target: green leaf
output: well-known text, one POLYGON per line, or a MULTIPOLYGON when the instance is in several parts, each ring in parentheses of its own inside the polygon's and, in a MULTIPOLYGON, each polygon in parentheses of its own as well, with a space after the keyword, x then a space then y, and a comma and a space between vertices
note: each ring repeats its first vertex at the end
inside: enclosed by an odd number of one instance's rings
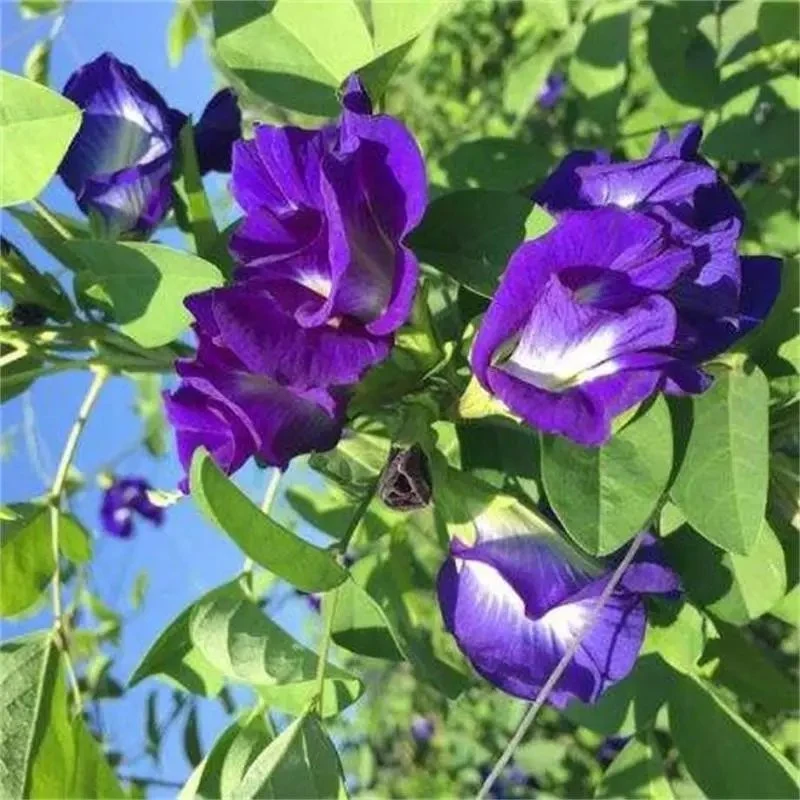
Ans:
POLYGON ((332 4, 324 1, 297 3, 286 0, 268 3, 220 2, 214 3, 214 24, 217 52, 222 60, 250 90, 267 101, 310 114, 333 116, 340 110, 335 92, 350 73, 362 70, 375 100, 381 95, 389 77, 407 51, 407 45, 443 11, 442 4, 429 0, 401 3, 371 2, 367 8, 368 22, 357 0, 343 0, 332 4))
POLYGON ((245 2, 214 2, 213 14, 217 53, 222 60, 252 92, 269 101, 305 113, 334 116, 339 109, 335 91, 347 75, 372 60, 373 50, 369 34, 356 4, 350 0, 339 3, 293 3, 279 0, 268 4, 245 2))
POLYGON ((767 522, 762 520, 761 529, 754 544, 746 556, 723 551, 704 539, 688 526, 682 526, 663 540, 672 563, 680 573, 685 589, 694 600, 722 620, 739 625, 745 625, 767 612, 783 598, 787 587, 786 558, 778 538, 767 522))
POLYGON ((554 224, 548 214, 520 195, 482 189, 471 189, 446 194, 430 202, 420 226, 409 236, 409 243, 421 260, 441 270, 477 293, 488 297, 492 296, 511 254, 523 240, 539 237, 554 224))
POLYGON ((61 514, 59 528, 59 541, 62 554, 71 561, 75 563, 86 563, 91 560, 93 549, 91 536, 82 523, 70 514, 61 514))
MULTIPOLYGON (((47 372, 42 358, 32 355, 23 355, 2 368, 0 375, 0 402, 4 403, 25 392, 35 380, 47 372)), ((5 347, 1 351, 6 354, 5 347)))
POLYGON ((246 771, 255 759, 273 741, 274 736, 261 709, 244 713, 220 735, 205 759, 199 766, 180 794, 179 800, 190 800, 196 797, 210 800, 214 798, 232 797, 234 791, 239 785, 246 771))
POLYGON ((184 747, 184 752, 190 764, 195 768, 203 760, 202 751, 202 746, 200 740, 196 705, 192 705, 189 712, 184 729, 183 743, 184 747))
POLYGON ((185 296, 222 285, 222 276, 215 266, 196 256, 157 244, 128 242, 124 243, 85 240, 68 242, 63 245, 84 267, 76 276, 75 294, 85 292, 109 308, 121 331, 143 347, 154 348, 171 342, 188 327, 191 317, 183 302, 185 296))
MULTIPOLYGON (((191 617, 196 605, 192 603, 167 625, 143 657, 128 681, 128 686, 132 687, 148 677, 161 676, 169 682, 193 694, 212 697, 219 693, 224 683, 223 676, 200 652, 191 641, 189 629, 191 617)), ((199 602, 226 588, 227 584, 206 594, 199 602)))
POLYGON ((131 588, 130 601, 131 607, 134 611, 138 611, 142 607, 149 584, 149 574, 145 571, 139 571, 135 577, 131 588))
POLYGON ((718 699, 699 678, 676 674, 670 688, 669 712, 670 729, 677 747, 691 776, 706 796, 730 798, 782 798, 797 797, 798 790, 796 769, 770 743, 718 699))
MULTIPOLYGON (((542 86, 550 73, 559 54, 560 49, 558 45, 541 43, 533 54, 520 62, 511 66, 507 73, 503 88, 503 104, 506 109, 515 114, 517 120, 524 118, 536 102, 537 89, 542 86)), ((543 6, 538 6, 537 13, 541 10, 543 6)), ((552 6, 552 2, 547 5, 552 6)))
POLYGON ((33 738, 40 712, 45 678, 52 678, 52 650, 49 633, 35 633, 3 644, 0 648, 0 796, 14 800, 24 797, 33 738))
POLYGON ((800 29, 800 8, 796 2, 780 2, 776 0, 762 0, 759 7, 757 24, 759 37, 764 44, 771 45, 784 41, 796 39, 798 29, 800 29))
POLYGON ((615 122, 627 71, 627 66, 633 3, 629 0, 608 0, 597 5, 584 31, 574 55, 569 64, 569 83, 577 90, 582 113, 590 119, 602 126, 615 122))
POLYGON ((211 260, 216 249, 219 233, 200 173, 194 139, 194 127, 190 118, 181 130, 179 138, 179 161, 173 183, 175 198, 174 209, 179 225, 190 233, 193 239, 197 255, 206 260, 211 260))
POLYGON ((0 523, 0 616, 12 616, 22 613, 37 602, 51 580, 55 565, 52 548, 49 509, 45 507, 27 506, 12 506, 22 515, 18 520, 0 523))
POLYGON ((701 20, 714 12, 714 2, 689 2, 655 6, 647 26, 647 44, 648 60, 662 89, 675 100, 684 106, 706 108, 712 107, 719 87, 720 75, 716 65, 717 55, 714 47, 700 27, 701 20))
POLYGON ((21 15, 24 19, 32 19, 44 15, 52 13, 60 9, 63 4, 63 0, 20 0, 19 4, 21 15))
POLYGON ((607 444, 598 448, 584 448, 562 437, 542 436, 542 475, 547 496, 556 514, 572 538, 586 551, 600 556, 616 550, 646 526, 667 486, 672 464, 673 449, 670 414, 665 401, 659 396, 648 409, 615 434, 607 444))
POLYGON ((678 603, 651 598, 648 608, 646 637, 642 647, 641 653, 654 652, 676 670, 690 673, 696 671, 696 666, 708 641, 717 635, 713 624, 688 602, 678 603))
POLYGON ((381 608, 364 589, 359 583, 359 578, 364 579, 374 566, 371 558, 367 557, 359 560, 352 569, 354 578, 345 582, 337 589, 338 595, 332 626, 332 637, 336 644, 354 653, 374 658, 379 658, 391 661, 400 661, 404 658, 395 641, 385 614, 381 608))
POLYGON ((565 716, 573 722, 605 736, 627 736, 652 725, 661 709, 667 702, 670 683, 676 673, 655 653, 641 655, 629 675, 609 688, 593 705, 574 700, 565 710, 565 716))
POLYGON ((200 4, 194 0, 180 0, 175 4, 175 9, 167 27, 167 48, 168 60, 171 67, 177 67, 181 62, 187 47, 197 35, 198 31, 197 18, 200 14, 200 4))
POLYGON ((649 798, 653 800, 671 800, 674 796, 666 777, 664 763, 654 733, 650 730, 640 732, 629 741, 607 769, 594 797, 603 798, 649 798))
POLYGON ((325 591, 338 585, 346 579, 347 573, 337 562, 333 554, 309 544, 268 517, 220 470, 205 450, 201 448, 194 455, 190 471, 191 494, 203 514, 221 530, 228 535, 249 558, 303 591, 325 591))
POLYGON ((82 112, 73 102, 33 81, 0 71, 0 96, 3 100, 0 110, 0 151, 6 165, 15 164, 15 169, 4 168, 0 177, 0 207, 14 205, 34 199, 44 188, 56 171, 80 125, 82 112))
POLYGON ((69 709, 60 657, 50 635, 37 633, 7 642, 0 647, 0 741, 3 747, 0 762, 0 790, 4 798, 80 798, 93 797, 124 798, 124 794, 95 740, 86 728, 82 716, 74 717, 69 709))
MULTIPOLYGON (((238 583, 233 582, 200 600, 193 609, 190 624, 190 636, 193 643, 207 660, 223 674, 233 680, 250 685, 274 706, 290 713, 300 713, 315 695, 318 655, 301 645, 265 615, 244 593, 238 583)), ((355 701, 364 689, 356 677, 333 665, 327 665, 322 711, 324 716, 335 714, 355 701)))
POLYGON ((672 499, 681 509, 692 526, 710 541, 722 548, 737 553, 747 553, 754 544, 762 524, 766 504, 768 480, 768 385, 763 373, 756 367, 748 373, 732 370, 718 370, 711 389, 692 399, 693 421, 685 453, 671 492, 672 499))
POLYGON ((447 186, 453 190, 476 188, 505 191, 520 190, 535 184, 546 175, 552 160, 548 152, 540 145, 509 138, 490 137, 461 143, 441 159, 440 165, 447 175, 447 186))
POLYGON ((51 51, 52 49, 52 42, 49 38, 37 42, 33 45, 26 56, 23 68, 23 73, 26 78, 47 87, 49 76, 51 51))
POLYGON ((791 678, 778 668, 770 653, 753 641, 747 630, 719 622, 717 626, 719 637, 709 641, 703 654, 704 674, 718 684, 731 690, 744 702, 754 702, 768 714, 779 714, 785 711, 790 712, 797 708, 798 686, 796 677, 791 678))
MULTIPOLYGON (((11 207, 8 212, 42 247, 64 266, 75 272, 83 269, 83 263, 73 251, 68 248, 69 243, 42 218, 38 214, 11 207)), ((69 233, 73 239, 87 239, 89 235, 88 227, 81 221, 65 215, 51 211, 50 212, 69 233)))
POLYGON ((251 764, 238 787, 233 791, 232 796, 246 800, 253 798, 274 798, 284 800, 319 798, 319 800, 342 799, 347 797, 341 765, 336 750, 315 715, 305 714, 294 722, 263 751, 251 764))

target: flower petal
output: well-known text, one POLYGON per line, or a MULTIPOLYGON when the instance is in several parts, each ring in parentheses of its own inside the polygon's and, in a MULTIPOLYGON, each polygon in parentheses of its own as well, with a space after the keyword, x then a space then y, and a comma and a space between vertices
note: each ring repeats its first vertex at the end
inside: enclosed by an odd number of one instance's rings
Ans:
MULTIPOLYGON (((387 356, 392 342, 387 338, 370 337, 361 327, 344 320, 337 326, 327 325, 311 328, 301 327, 290 311, 297 303, 278 302, 270 291, 250 284, 205 292, 187 300, 187 305, 194 314, 207 313, 209 308, 218 329, 221 343, 238 357, 247 369, 257 374, 269 376, 281 384, 293 386, 300 390, 321 386, 346 385, 358 381, 366 369, 387 356)), ((297 295, 296 289, 284 287, 287 293, 297 295)))
POLYGON ((202 175, 212 171, 227 173, 231 171, 233 143, 241 137, 242 118, 235 93, 228 87, 217 92, 208 103, 194 129, 194 136, 199 168, 202 175))

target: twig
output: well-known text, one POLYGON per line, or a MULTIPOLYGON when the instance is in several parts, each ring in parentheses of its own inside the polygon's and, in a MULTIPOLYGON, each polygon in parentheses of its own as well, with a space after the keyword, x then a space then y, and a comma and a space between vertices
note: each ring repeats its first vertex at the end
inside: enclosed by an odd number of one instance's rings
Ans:
POLYGON ((68 472, 76 451, 77 445, 98 395, 108 376, 106 370, 98 370, 79 409, 78 416, 69 432, 49 495, 52 549, 55 567, 52 580, 52 599, 54 622, 54 638, 63 654, 78 713, 82 708, 80 691, 69 653, 69 643, 65 631, 61 593, 60 566, 60 548, 59 527, 62 499, 68 472))
POLYGON ((34 198, 30 203, 35 210, 50 226, 54 230, 65 240, 70 240, 74 238, 69 231, 58 219, 44 204, 34 198))
POLYGON ((338 588, 332 591, 331 595, 330 602, 325 604, 324 608, 325 612, 325 627, 319 659, 317 667, 317 673, 316 677, 317 689, 315 695, 315 700, 318 705, 318 709, 321 717, 323 710, 323 700, 325 675, 332 634, 333 621, 335 616, 336 608, 338 604, 339 592, 338 588))
POLYGON ((176 781, 154 777, 127 775, 119 775, 119 779, 126 782, 157 786, 168 788, 183 788, 183 782, 176 781))
POLYGON ((493 785, 511 758, 542 706, 568 666, 586 636, 592 628, 605 604, 619 583, 643 541, 643 534, 639 533, 634 539, 624 557, 613 573, 608 583, 599 597, 596 605, 581 631, 574 639, 534 700, 530 705, 512 738, 478 792, 476 800, 482 800, 486 798, 493 785))

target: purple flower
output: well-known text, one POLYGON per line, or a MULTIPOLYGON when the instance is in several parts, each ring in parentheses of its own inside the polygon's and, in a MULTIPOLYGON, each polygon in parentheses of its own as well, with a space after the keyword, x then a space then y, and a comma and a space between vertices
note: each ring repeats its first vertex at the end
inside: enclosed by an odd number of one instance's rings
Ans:
MULTIPOLYGON (((477 671, 493 684, 512 695, 530 700, 535 697, 576 637, 582 634, 610 577, 612 564, 595 563, 575 550, 541 519, 508 507, 487 509, 475 519, 476 540, 472 546, 455 537, 438 577, 438 597, 445 624, 477 671)), ((664 564, 654 539, 649 538, 585 635, 573 659, 547 700, 559 709, 575 698, 590 703, 632 670, 642 644, 646 622, 643 594, 653 593, 673 594, 680 588, 677 576, 664 564)))
POLYGON ((292 457, 300 453, 332 449, 340 437, 344 418, 345 398, 343 391, 299 386, 286 380, 287 374, 273 348, 279 345, 279 334, 271 326, 279 309, 270 299, 235 286, 191 296, 185 302, 196 318, 194 329, 199 341, 195 360, 178 360, 176 368, 182 382, 175 392, 165 396, 167 418, 176 430, 179 460, 188 469, 195 449, 203 445, 225 473, 232 474, 251 456, 256 456, 262 463, 285 468, 292 457))
POLYGON ((555 71, 549 74, 537 93, 536 100, 537 104, 542 108, 548 110, 553 108, 561 99, 566 89, 567 82, 563 73, 555 71))
POLYGON ((418 743, 424 744, 430 741, 434 734, 435 726, 433 721, 427 717, 415 713, 412 719, 410 727, 411 737, 418 743))
POLYGON ((475 341, 471 363, 481 383, 530 424, 549 433, 562 434, 583 445, 598 445, 609 439, 613 418, 660 389, 670 393, 700 393, 710 386, 711 377, 700 368, 701 362, 723 351, 766 316, 778 292, 780 261, 767 257, 738 257, 736 248, 742 224, 741 207, 715 170, 696 155, 701 130, 691 125, 673 142, 665 134, 658 136, 647 160, 611 165, 602 153, 573 153, 565 159, 534 196, 558 217, 556 226, 542 238, 522 245, 513 255, 475 341))
MULTIPOLYGON (((106 53, 75 71, 67 81, 63 93, 84 110, 82 124, 59 169, 59 173, 85 214, 95 213, 110 232, 148 235, 166 216, 172 201, 171 178, 178 136, 187 119, 185 115, 169 107, 159 93, 130 66, 119 61, 111 54, 106 53)), ((206 170, 224 168, 230 161, 230 151, 234 140, 240 136, 241 116, 231 90, 224 90, 213 98, 195 130, 199 164, 206 170)))
POLYGON ((106 491, 103 498, 100 515, 103 526, 107 533, 113 536, 126 539, 132 536, 133 530, 134 514, 136 513, 158 526, 162 525, 164 513, 162 508, 152 503, 146 493, 152 488, 148 482, 140 477, 116 478, 114 482, 106 491))
POLYGON ((340 385, 356 382, 366 369, 387 356, 392 333, 408 319, 418 277, 418 263, 403 239, 422 218, 427 198, 424 162, 412 135, 399 121, 384 115, 372 115, 369 99, 355 77, 346 86, 340 120, 319 130, 258 125, 252 140, 238 142, 234 147, 231 189, 246 216, 231 238, 231 251, 240 265, 236 278, 247 283, 249 291, 261 290, 274 298, 275 336, 281 337, 281 362, 296 385, 340 385))

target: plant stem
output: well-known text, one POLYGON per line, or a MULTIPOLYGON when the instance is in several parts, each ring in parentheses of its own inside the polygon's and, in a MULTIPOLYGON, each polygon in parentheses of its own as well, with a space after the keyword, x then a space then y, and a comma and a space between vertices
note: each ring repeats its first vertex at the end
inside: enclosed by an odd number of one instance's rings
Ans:
POLYGON ((68 639, 65 633, 61 593, 60 568, 60 546, 59 527, 62 497, 69 469, 75 454, 77 445, 98 395, 108 376, 106 370, 97 370, 90 386, 79 409, 78 415, 68 435, 49 495, 52 549, 55 567, 52 582, 52 601, 54 621, 54 632, 55 640, 63 653, 78 713, 82 707, 80 692, 70 656, 68 639))
POLYGON ((74 238, 69 231, 47 207, 39 201, 35 199, 30 201, 32 206, 35 210, 50 226, 54 230, 65 240, 70 240, 74 238))
POLYGON ((528 730, 542 706, 568 666, 586 636, 592 628, 604 606, 619 583, 643 541, 643 534, 639 533, 633 540, 624 557, 615 570, 600 596, 585 625, 574 639, 526 712, 517 729, 500 757, 478 792, 476 800, 484 800, 498 777, 505 767, 528 730))
POLYGON ((338 588, 332 591, 329 602, 324 604, 325 616, 325 626, 319 659, 317 669, 316 681, 317 685, 316 695, 315 695, 319 713, 322 715, 325 674, 332 635, 332 630, 336 609, 338 604, 339 592, 338 588))
MULTIPOLYGON (((282 475, 282 471, 278 468, 274 468, 270 476, 260 508, 265 515, 268 515, 277 492, 282 475)), ((245 578, 249 593, 252 597, 253 592, 252 581, 252 573, 254 565, 253 560, 247 556, 243 562, 242 572, 245 578)))
POLYGON ((346 531, 339 541, 334 545, 339 552, 343 555, 345 554, 352 538, 375 495, 379 486, 382 473, 381 472, 370 486, 365 495, 360 502, 353 515, 346 531))

